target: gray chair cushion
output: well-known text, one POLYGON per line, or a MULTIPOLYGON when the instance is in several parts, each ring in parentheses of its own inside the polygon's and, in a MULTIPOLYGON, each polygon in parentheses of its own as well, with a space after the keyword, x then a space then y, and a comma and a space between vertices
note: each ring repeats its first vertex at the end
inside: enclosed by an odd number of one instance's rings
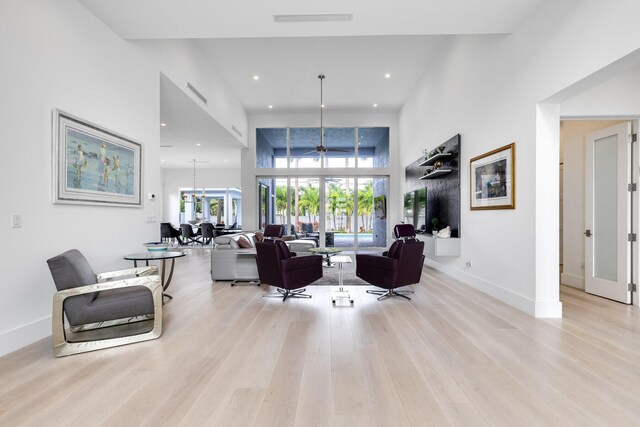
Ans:
POLYGON ((61 290, 83 286, 97 283, 97 278, 95 273, 84 256, 77 249, 73 249, 47 260, 47 261, 57 289, 61 290))
POLYGON ((82 313, 80 317, 81 324, 92 323, 110 320, 126 318, 149 314, 150 315, 154 314, 154 307, 152 295, 149 289, 139 286, 128 288, 123 288, 99 292, 97 296, 82 313))
MULTIPOLYGON (((77 249, 73 249, 47 260, 55 285, 58 290, 63 290, 97 283, 97 278, 95 273, 84 256, 77 249)), ((69 322, 73 325, 81 325, 81 314, 88 305, 97 297, 98 292, 88 294, 75 296, 67 298, 64 303, 64 309, 67 315, 69 322)))
MULTIPOLYGON (((134 287, 132 288, 124 288, 75 296, 67 298, 64 303, 64 310, 70 324, 74 326, 141 315, 154 313, 154 307, 151 292, 143 287, 134 287)), ((57 290, 61 290, 79 287, 98 283, 95 273, 84 256, 76 248, 47 260, 57 290)))

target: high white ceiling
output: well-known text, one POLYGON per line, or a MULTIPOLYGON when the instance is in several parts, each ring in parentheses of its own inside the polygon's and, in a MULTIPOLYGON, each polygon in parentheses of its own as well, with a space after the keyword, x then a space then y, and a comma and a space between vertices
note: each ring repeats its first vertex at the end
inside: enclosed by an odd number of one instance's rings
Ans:
MULTIPOLYGON (((397 111, 415 89, 445 38, 457 35, 480 34, 490 37, 511 32, 543 2, 552 0, 412 0, 326 0, 317 2, 292 0, 79 0, 92 12, 123 39, 162 39, 183 38, 194 39, 248 113, 319 112, 319 73, 325 74, 324 99, 327 113, 352 112, 397 111), (310 14, 315 13, 352 13, 352 21, 276 23, 273 14, 310 14)), ((169 81, 163 78, 161 116, 169 125, 161 130, 161 144, 174 146, 161 149, 162 167, 187 167, 190 159, 210 159, 212 167, 240 167, 240 149, 231 136, 169 81)))
POLYGON ((197 167, 214 168, 240 168, 240 162, 241 144, 178 87, 165 76, 161 76, 160 93, 160 122, 167 125, 160 127, 160 138, 161 142, 160 155, 162 168, 193 168, 193 158, 202 163, 197 167))
POLYGON ((281 0, 122 0, 81 0, 84 5, 123 38, 145 38, 149 39, 182 38, 292 37, 327 36, 396 35, 468 34, 509 33, 544 0, 376 0, 327 0, 319 1, 281 0), (314 13, 353 13, 352 22, 276 23, 273 14, 310 14, 314 13))
POLYGON ((326 77, 323 84, 325 111, 332 112, 341 110, 374 111, 373 104, 378 104, 377 110, 398 110, 416 86, 445 36, 398 36, 388 37, 376 36, 369 37, 250 38, 234 39, 204 39, 197 42, 247 111, 251 113, 262 112, 319 112, 320 100, 320 84, 318 76, 322 72, 326 77), (391 73, 391 78, 385 78, 385 73, 391 73), (259 76, 259 80, 253 80, 254 75, 259 76), (273 106, 273 110, 268 109, 269 104, 273 106))

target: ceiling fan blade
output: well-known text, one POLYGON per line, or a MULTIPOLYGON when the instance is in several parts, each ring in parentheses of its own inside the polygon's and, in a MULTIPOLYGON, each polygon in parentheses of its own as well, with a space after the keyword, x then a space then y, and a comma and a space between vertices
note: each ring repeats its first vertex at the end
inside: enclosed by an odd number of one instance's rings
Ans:
POLYGON ((333 148, 328 148, 327 146, 326 150, 328 151, 337 152, 350 152, 350 150, 341 149, 333 148))
POLYGON ((311 154, 313 153, 317 153, 317 151, 316 150, 313 150, 303 153, 303 155, 311 154))

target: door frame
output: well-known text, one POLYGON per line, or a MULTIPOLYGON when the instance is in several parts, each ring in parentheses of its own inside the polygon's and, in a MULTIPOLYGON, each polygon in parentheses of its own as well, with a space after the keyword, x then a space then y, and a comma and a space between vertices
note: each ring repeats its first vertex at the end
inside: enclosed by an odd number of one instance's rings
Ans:
MULTIPOLYGON (((543 109, 539 109, 538 114, 538 119, 541 124, 549 125, 553 123, 559 124, 564 121, 630 121, 632 124, 632 132, 636 134, 640 133, 639 123, 640 116, 636 115, 596 115, 564 116, 559 113, 559 104, 551 104, 555 108, 543 109)), ((633 173, 633 178, 634 182, 638 183, 638 191, 634 192, 632 199, 631 208, 633 209, 632 222, 634 230, 640 231, 640 154, 640 141, 634 143, 634 147, 632 156, 634 168, 633 173)), ((639 263, 640 257, 640 250, 634 246, 631 263, 634 273, 637 289, 640 290, 640 273, 639 263)), ((632 292, 632 306, 640 307, 640 292, 632 292)), ((567 191, 584 191, 584 184, 582 188, 573 189, 568 187, 564 187, 565 195, 567 191)), ((560 141, 560 131, 557 140, 560 141)), ((559 290, 560 281, 558 280, 558 289, 559 290)), ((538 287, 542 283, 537 283, 538 287)), ((547 288, 549 292, 552 288, 547 288)), ((566 157, 563 162, 566 163, 566 157)))

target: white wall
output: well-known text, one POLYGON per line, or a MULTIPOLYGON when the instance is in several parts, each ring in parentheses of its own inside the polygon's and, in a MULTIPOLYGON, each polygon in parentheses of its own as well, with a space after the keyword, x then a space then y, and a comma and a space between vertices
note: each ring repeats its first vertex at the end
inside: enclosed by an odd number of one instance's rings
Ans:
POLYGON ((640 15, 640 2, 618 1, 614 9, 604 0, 547 2, 511 36, 452 37, 417 88, 413 97, 405 103, 400 116, 400 159, 403 166, 418 156, 423 145, 417 146, 416 140, 430 147, 457 133, 461 133, 462 197, 461 209, 462 257, 450 260, 428 261, 431 265, 452 275, 479 289, 528 313, 541 317, 557 317, 561 315, 558 288, 558 234, 546 230, 558 230, 559 105, 542 103, 562 90, 596 72, 640 47, 640 27, 618 25, 628 17, 640 15), (469 161, 472 157, 516 141, 516 210, 469 211, 469 161), (474 266, 466 267, 467 260, 472 260, 474 266))
POLYGON ((248 124, 246 112, 235 96, 203 53, 193 40, 138 40, 130 42, 152 57, 159 68, 166 76, 186 93, 196 104, 200 106, 235 138, 245 146, 247 145, 247 128, 248 124), (187 87, 187 83, 191 83, 207 100, 206 105, 187 87), (242 133, 242 137, 232 130, 233 125, 242 133))
MULTIPOLYGON (((321 174, 327 176, 352 176, 357 174, 382 175, 390 175, 390 189, 389 200, 394 200, 398 198, 399 181, 404 179, 404 168, 398 168, 398 115, 393 113, 329 113, 324 114, 324 127, 389 127, 389 142, 390 168, 346 169, 342 168, 322 169, 279 169, 275 172, 280 176, 290 175, 307 176, 317 176, 321 174), (398 170, 403 170, 398 179, 398 170)), ((265 114, 249 116, 249 127, 248 150, 243 150, 242 159, 243 229, 257 229, 257 193, 256 176, 268 174, 269 169, 259 169, 255 167, 256 162, 255 158, 256 128, 315 127, 319 127, 319 114, 265 114)), ((389 228, 401 220, 401 207, 395 208, 390 204, 387 224, 389 228)), ((386 232, 389 237, 391 228, 386 232)))
MULTIPOLYGON (((170 222, 175 225, 179 225, 179 188, 191 188, 193 185, 193 169, 162 169, 164 210, 163 208, 163 222, 170 222)), ((196 184, 198 188, 228 188, 232 187, 241 188, 241 172, 239 168, 227 169, 200 169, 196 168, 196 184)), ((243 192, 243 211, 245 196, 243 192)))
POLYGON ((2 61, 2 77, 0 81, 0 139, 3 150, 3 165, 0 169, 0 222, 3 232, 3 242, 0 257, 0 276, 2 280, 2 297, 0 301, 0 355, 11 351, 51 334, 51 303, 55 288, 46 263, 47 259, 71 248, 77 248, 83 252, 96 271, 130 267, 121 257, 125 254, 142 250, 141 243, 156 238, 158 224, 146 224, 145 216, 161 217, 162 199, 152 202, 144 200, 144 208, 131 208, 53 205, 51 194, 51 172, 52 110, 58 108, 143 143, 143 194, 162 191, 159 165, 159 73, 126 42, 118 38, 100 21, 74 0, 49 1, 45 0, 3 0, 0 16, 0 57, 2 61), (11 229, 9 219, 12 212, 23 215, 23 228, 11 229))
POLYGON ((640 67, 625 72, 561 103, 561 114, 563 118, 608 117, 621 118, 637 117, 640 113, 640 67))

